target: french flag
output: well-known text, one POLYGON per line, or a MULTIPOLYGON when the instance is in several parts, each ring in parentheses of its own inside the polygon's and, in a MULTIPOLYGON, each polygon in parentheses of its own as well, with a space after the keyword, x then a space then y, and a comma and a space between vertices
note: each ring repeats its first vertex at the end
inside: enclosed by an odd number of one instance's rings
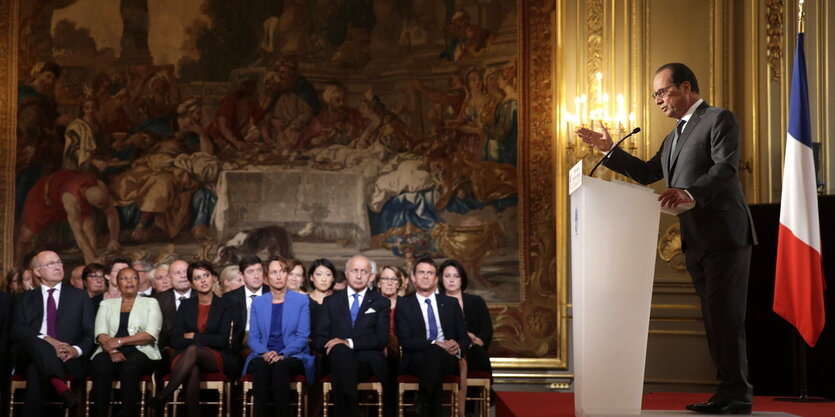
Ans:
POLYGON ((786 145, 783 178, 773 311, 796 327, 799 333, 810 347, 814 347, 825 325, 825 316, 823 292, 825 288, 822 266, 820 231, 810 123, 808 92, 804 48, 804 33, 798 33, 790 100, 789 123, 786 145))

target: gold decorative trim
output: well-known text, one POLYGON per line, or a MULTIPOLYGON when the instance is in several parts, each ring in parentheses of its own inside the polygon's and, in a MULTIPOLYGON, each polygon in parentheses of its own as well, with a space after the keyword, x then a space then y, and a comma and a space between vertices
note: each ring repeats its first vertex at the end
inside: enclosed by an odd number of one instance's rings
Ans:
POLYGON ((682 248, 682 244, 680 232, 680 226, 677 220, 669 226, 659 239, 657 247, 658 256, 673 269, 680 272, 686 270, 686 265, 682 248))
POLYGON ((509 372, 494 372, 493 374, 494 378, 518 378, 541 379, 573 379, 574 375, 571 373, 560 374, 540 373, 529 373, 521 372, 517 373, 509 372))
POLYGON ((16 138, 17 103, 18 29, 19 10, 17 0, 0 0, 0 65, 5 70, 0 72, 0 136, 0 160, 2 164, 0 171, 0 211, 3 221, 0 221, 0 237, 4 244, 0 246, 0 269, 5 272, 11 267, 13 254, 13 243, 14 228, 13 224, 14 208, 14 188, 15 162, 17 145, 16 138))
POLYGON ((706 336, 704 331, 686 330, 649 330, 649 335, 655 335, 678 336, 697 336, 702 337, 706 336))
POLYGON ((591 0, 586 2, 586 70, 588 97, 590 103, 597 102, 597 90, 589 87, 597 85, 596 73, 602 72, 603 53, 602 48, 603 42, 605 17, 603 0, 591 0))
POLYGON ((769 66, 771 70, 771 81, 779 82, 781 78, 782 69, 781 69, 783 53, 782 47, 784 27, 783 21, 784 3, 782 0, 766 0, 766 37, 767 41, 766 54, 769 66))
POLYGON ((556 206, 556 196, 564 187, 565 173, 558 165, 555 150, 555 67, 554 60, 557 55, 555 40, 559 20, 556 16, 557 2, 546 0, 520 0, 519 29, 521 44, 521 62, 520 79, 522 102, 529 104, 520 108, 521 142, 519 146, 520 158, 520 231, 531 231, 521 234, 520 246, 522 302, 516 307, 500 307, 494 314, 494 342, 501 352, 511 352, 522 357, 503 357, 493 358, 494 369, 509 368, 567 368, 567 328, 563 310, 566 299, 565 284, 565 269, 556 265, 563 265, 567 254, 567 240, 565 234, 557 232, 565 228, 565 213, 566 208, 556 206))

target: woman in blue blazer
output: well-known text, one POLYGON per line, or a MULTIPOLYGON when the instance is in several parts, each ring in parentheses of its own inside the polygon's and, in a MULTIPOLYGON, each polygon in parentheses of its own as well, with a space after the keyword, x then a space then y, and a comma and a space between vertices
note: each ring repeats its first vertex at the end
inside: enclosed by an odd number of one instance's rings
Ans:
POLYGON ((275 406, 274 415, 283 416, 288 415, 289 381, 291 376, 304 374, 308 381, 312 381, 314 373, 314 360, 309 351, 308 342, 310 331, 309 301, 307 296, 287 289, 288 264, 282 259, 275 256, 267 261, 269 292, 254 299, 251 308, 248 344, 252 352, 246 359, 243 374, 251 373, 253 378, 254 402, 254 416, 262 416, 270 414, 266 410, 268 402, 272 400, 275 406))

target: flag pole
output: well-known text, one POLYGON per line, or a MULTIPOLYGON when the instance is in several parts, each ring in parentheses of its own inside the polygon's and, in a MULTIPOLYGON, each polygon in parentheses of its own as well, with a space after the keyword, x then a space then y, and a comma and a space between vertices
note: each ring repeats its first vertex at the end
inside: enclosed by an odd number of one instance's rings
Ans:
MULTIPOLYGON (((834 401, 824 398, 809 398, 808 393, 807 354, 808 346, 797 328, 794 328, 794 337, 798 351, 798 371, 799 397, 775 398, 775 401, 811 403, 822 403, 834 401)), ((804 6, 805 0, 799 0, 798 7, 798 34, 805 33, 805 23, 806 19, 804 6)))

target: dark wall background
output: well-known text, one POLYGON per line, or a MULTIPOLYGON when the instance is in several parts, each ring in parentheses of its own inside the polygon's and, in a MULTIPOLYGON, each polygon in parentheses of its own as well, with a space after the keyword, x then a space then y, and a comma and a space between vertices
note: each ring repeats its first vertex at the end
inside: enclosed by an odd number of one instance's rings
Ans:
MULTIPOLYGON (((753 248, 749 287, 747 321, 747 333, 750 376, 756 395, 792 396, 799 395, 800 339, 793 326, 773 312, 772 308, 779 219, 779 204, 751 205, 751 210, 760 244, 753 248)), ((816 347, 810 349, 803 342, 802 347, 806 350, 806 366, 808 377, 808 395, 813 396, 822 396, 835 399, 835 196, 820 196, 819 201, 819 212, 821 225, 822 253, 827 290, 824 295, 826 310, 826 324, 816 347)))

